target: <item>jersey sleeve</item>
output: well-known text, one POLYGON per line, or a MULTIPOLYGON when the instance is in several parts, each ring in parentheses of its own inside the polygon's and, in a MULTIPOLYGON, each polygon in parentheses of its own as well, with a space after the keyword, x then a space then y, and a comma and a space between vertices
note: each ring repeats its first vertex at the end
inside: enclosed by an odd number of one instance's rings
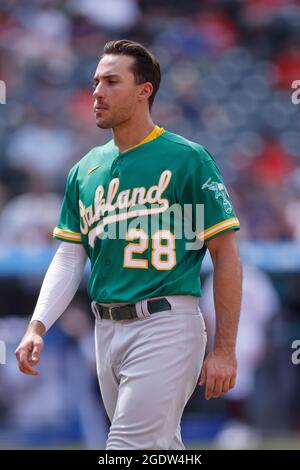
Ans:
POLYGON ((60 240, 73 243, 81 243, 80 222, 79 208, 78 197, 77 174, 76 167, 73 167, 70 171, 67 180, 65 193, 61 208, 59 219, 57 226, 53 229, 53 237, 60 240))
POLYGON ((194 232, 200 240, 205 242, 226 231, 231 230, 238 230, 240 227, 239 221, 236 215, 226 187, 223 180, 219 169, 214 160, 206 149, 203 149, 205 157, 187 178, 184 186, 183 197, 184 204, 189 204, 192 208, 192 227, 194 232))

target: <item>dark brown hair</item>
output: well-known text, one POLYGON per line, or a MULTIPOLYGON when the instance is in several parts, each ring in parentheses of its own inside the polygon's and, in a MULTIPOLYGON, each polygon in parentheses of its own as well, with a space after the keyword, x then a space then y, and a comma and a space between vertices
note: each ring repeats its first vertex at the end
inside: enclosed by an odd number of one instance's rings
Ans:
POLYGON ((141 84, 147 82, 153 83, 153 91, 149 99, 149 108, 151 109, 156 94, 160 86, 161 76, 160 65, 151 53, 141 44, 130 40, 123 39, 121 40, 116 40, 107 42, 104 47, 102 56, 106 54, 125 55, 133 57, 135 60, 131 67, 135 80, 135 84, 141 84))

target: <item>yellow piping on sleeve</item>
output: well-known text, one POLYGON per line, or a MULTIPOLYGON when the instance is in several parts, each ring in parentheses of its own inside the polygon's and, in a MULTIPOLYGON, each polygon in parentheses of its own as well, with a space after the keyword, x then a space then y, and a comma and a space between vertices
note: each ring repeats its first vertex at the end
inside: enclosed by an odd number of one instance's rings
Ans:
POLYGON ((81 242, 81 234, 77 232, 73 232, 61 229, 57 227, 55 227, 53 232, 53 236, 68 240, 73 241, 81 242))
POLYGON ((210 237, 215 235, 229 228, 235 227, 239 228, 240 225, 238 220, 236 217, 232 217, 234 218, 227 219, 212 226, 196 234, 197 237, 201 240, 205 240, 210 237))

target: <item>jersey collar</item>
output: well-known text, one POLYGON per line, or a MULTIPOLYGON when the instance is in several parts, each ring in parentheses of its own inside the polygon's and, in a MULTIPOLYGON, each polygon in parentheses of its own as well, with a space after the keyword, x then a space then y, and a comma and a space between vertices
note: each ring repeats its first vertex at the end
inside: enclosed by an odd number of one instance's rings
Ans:
POLYGON ((160 126, 155 125, 155 126, 151 132, 140 142, 134 146, 133 146, 126 150, 126 152, 146 143, 151 141, 155 139, 161 135, 165 132, 164 128, 158 127, 160 126))
POLYGON ((121 155, 125 154, 133 149, 151 141, 154 140, 162 135, 165 131, 165 129, 155 125, 155 126, 149 134, 141 141, 137 144, 129 148, 123 152, 119 152, 119 150, 114 143, 113 139, 110 141, 112 146, 114 147, 119 155, 121 155))

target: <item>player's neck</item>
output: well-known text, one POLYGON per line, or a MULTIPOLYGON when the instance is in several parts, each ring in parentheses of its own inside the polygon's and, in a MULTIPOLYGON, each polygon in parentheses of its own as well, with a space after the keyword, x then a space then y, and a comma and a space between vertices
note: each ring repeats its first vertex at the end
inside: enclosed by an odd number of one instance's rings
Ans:
POLYGON ((118 147, 120 152, 124 152, 130 148, 138 144, 149 135, 155 126, 149 114, 144 119, 140 117, 137 119, 132 119, 113 129, 112 128, 114 143, 118 147))

